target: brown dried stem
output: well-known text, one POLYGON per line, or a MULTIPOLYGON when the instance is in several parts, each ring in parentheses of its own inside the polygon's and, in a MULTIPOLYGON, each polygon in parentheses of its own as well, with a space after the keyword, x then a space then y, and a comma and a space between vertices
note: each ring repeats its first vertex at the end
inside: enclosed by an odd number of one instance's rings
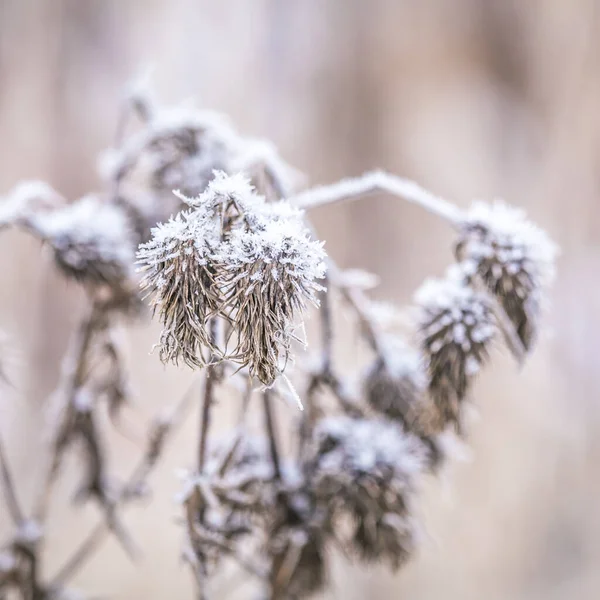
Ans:
MULTIPOLYGON (((181 399, 166 416, 155 420, 155 424, 151 432, 148 447, 131 474, 115 502, 114 508, 126 503, 135 498, 160 458, 164 449, 166 441, 172 436, 176 429, 183 421, 185 415, 194 401, 194 386, 193 383, 181 399)), ((79 569, 94 555, 106 538, 110 530, 106 520, 102 520, 95 527, 51 580, 50 589, 57 589, 76 574, 79 569)))
POLYGON ((263 401, 265 420, 265 428, 268 436, 269 444, 269 449, 274 472, 275 479, 280 480, 281 476, 280 456, 277 443, 273 410, 271 404, 271 398, 272 394, 271 390, 267 389, 263 392, 263 401))
POLYGON ((88 365, 88 356, 94 334, 99 327, 104 323, 104 307, 99 303, 93 302, 75 335, 71 350, 67 360, 63 377, 66 381, 61 386, 64 397, 64 404, 58 418, 58 422, 55 427, 50 447, 48 451, 49 457, 43 477, 34 510, 35 519, 40 523, 44 522, 47 512, 51 492, 59 470, 66 444, 65 436, 67 436, 75 408, 74 404, 77 393, 84 381, 88 365))

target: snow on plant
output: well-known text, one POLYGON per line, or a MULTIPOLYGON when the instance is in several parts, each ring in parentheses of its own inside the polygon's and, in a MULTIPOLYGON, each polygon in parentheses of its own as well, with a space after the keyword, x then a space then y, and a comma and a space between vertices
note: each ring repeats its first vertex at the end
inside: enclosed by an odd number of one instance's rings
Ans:
POLYGON ((341 548, 350 560, 399 568, 418 551, 420 537, 418 507, 422 479, 438 472, 449 457, 449 435, 465 436, 464 405, 470 401, 475 377, 494 356, 494 347, 503 339, 520 362, 534 346, 557 251, 546 235, 517 209, 500 203, 478 203, 466 212, 408 180, 380 171, 295 193, 295 172, 268 142, 245 138, 222 116, 189 108, 161 108, 138 89, 130 95, 127 115, 139 116, 139 129, 122 139, 102 159, 105 190, 69 203, 43 182, 29 182, 16 186, 0 205, 0 229, 17 226, 49 246, 61 273, 81 284, 89 301, 64 364, 38 491, 30 514, 21 506, 4 447, 0 441, 0 482, 15 531, 0 553, 0 597, 49 599, 65 598, 70 582, 110 531, 131 556, 140 552, 122 518, 121 508, 144 495, 149 474, 159 463, 166 443, 195 403, 196 393, 189 393, 150 424, 146 449, 128 479, 117 487, 112 484, 101 413, 106 407, 115 427, 131 390, 119 326, 141 316, 140 307, 148 303, 162 328, 158 344, 160 360, 205 373, 194 468, 185 475, 181 495, 185 540, 184 555, 201 598, 211 594, 211 576, 231 560, 255 579, 271 600, 301 599, 327 588, 331 581, 329 559, 332 548, 341 548), (368 294, 378 279, 362 272, 340 270, 313 231, 305 211, 319 206, 358 199, 378 192, 416 203, 456 229, 455 262, 440 279, 428 279, 414 297, 412 336, 406 336, 406 321, 400 308, 372 300, 368 294), (44 533, 48 525, 51 496, 66 456, 77 443, 83 474, 78 500, 95 500, 103 514, 97 526, 55 574, 46 574, 44 533), (336 322, 332 317, 342 303, 353 311, 350 325, 369 356, 351 379, 336 364, 336 322), (239 397, 240 426, 220 441, 210 424, 226 381, 239 397), (304 320, 319 311, 320 360, 305 361, 304 320), (277 413, 288 409, 293 422, 284 453, 278 439, 277 413), (298 389, 303 412, 274 402, 287 394, 282 380, 298 389), (263 433, 252 437, 245 425, 249 412, 262 411, 263 433))

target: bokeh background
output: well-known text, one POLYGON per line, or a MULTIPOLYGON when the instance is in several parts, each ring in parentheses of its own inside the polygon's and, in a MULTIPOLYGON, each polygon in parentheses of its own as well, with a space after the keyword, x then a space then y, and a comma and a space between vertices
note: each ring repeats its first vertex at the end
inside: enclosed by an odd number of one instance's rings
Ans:
MULTIPOLYGON (((112 142, 124 83, 149 64, 159 97, 166 102, 193 96, 201 106, 228 113, 242 132, 272 139, 311 182, 326 182, 379 167, 407 176, 464 207, 474 198, 502 197, 526 209, 563 248, 547 328, 531 360, 520 373, 508 357, 500 357, 475 389, 480 418, 471 433, 472 461, 453 466, 444 482, 430 486, 424 504, 428 535, 416 560, 394 577, 379 569, 336 567, 332 597, 347 600, 366 598, 529 600, 596 599, 600 593, 600 345, 600 3, 596 0, 207 0, 0 0, 0 196, 21 178, 43 178, 71 199, 97 188, 96 154, 112 142)), ((0 394, 0 419, 24 500, 31 496, 47 397, 57 383, 62 355, 83 307, 79 289, 62 281, 33 239, 11 231, 0 236, 0 328, 7 333, 4 349, 15 385, 0 394)), ((341 265, 361 267, 382 275, 377 297, 406 303, 425 275, 441 273, 451 257, 452 232, 435 218, 397 200, 381 197, 342 207, 319 209, 313 216, 321 237, 341 265)), ((181 535, 175 523, 176 468, 191 463, 195 422, 185 426, 155 478, 153 504, 128 513, 127 519, 145 552, 139 565, 130 564, 112 541, 77 577, 76 586, 118 599, 193 598, 190 578, 178 557, 181 535)), ((131 426, 185 391, 191 374, 159 366, 158 357, 147 353, 157 334, 156 327, 140 325, 126 332, 137 395, 131 426)), ((68 463, 49 532, 50 570, 58 565, 97 516, 93 509, 64 508, 78 474, 77 462, 68 463)), ((118 472, 140 450, 134 443, 117 435, 110 451, 118 472)), ((6 531, 7 517, 0 512, 0 531, 6 531)), ((224 586, 216 597, 228 597, 224 586)))

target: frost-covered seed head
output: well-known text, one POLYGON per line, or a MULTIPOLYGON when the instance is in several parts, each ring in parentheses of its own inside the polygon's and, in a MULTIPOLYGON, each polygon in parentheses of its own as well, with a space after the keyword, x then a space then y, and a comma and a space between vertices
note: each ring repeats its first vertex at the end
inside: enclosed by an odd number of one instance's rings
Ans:
POLYGON ((546 289, 553 279, 554 265, 557 249, 544 232, 526 218, 524 211, 498 201, 492 204, 475 203, 467 215, 456 249, 458 259, 463 261, 472 274, 478 274, 492 294, 497 297, 514 326, 517 333, 526 350, 530 349, 536 337, 540 308, 546 289))
POLYGON ((232 231, 229 239, 220 253, 220 281, 225 291, 225 304, 230 310, 237 337, 237 346, 231 358, 249 367, 250 374, 266 385, 271 385, 284 367, 289 355, 295 317, 301 313, 307 303, 317 304, 316 293, 322 288, 317 282, 325 273, 324 252, 321 243, 310 239, 308 231, 299 219, 284 219, 267 215, 259 228, 253 229, 238 228, 232 231))
POLYGON ((420 476, 426 468, 429 459, 427 447, 416 437, 407 433, 399 426, 383 419, 352 419, 348 417, 329 417, 320 422, 315 429, 315 452, 311 475, 313 488, 320 501, 331 506, 338 516, 349 515, 353 523, 350 541, 358 555, 363 558, 375 557, 387 560, 393 565, 399 565, 413 551, 415 530, 412 508, 420 476))
POLYGON ((52 247, 57 264, 66 275, 87 283, 96 284, 106 284, 115 288, 122 287, 132 276, 134 272, 133 266, 135 257, 134 238, 127 216, 119 207, 96 196, 89 196, 51 212, 41 212, 31 217, 32 224, 39 233, 52 247))
POLYGON ((490 304, 486 296, 473 290, 466 282, 460 269, 450 271, 445 279, 433 279, 426 281, 414 297, 420 309, 419 326, 420 342, 428 363, 429 391, 437 407, 440 428, 449 422, 459 424, 460 404, 465 398, 471 381, 487 358, 490 345, 496 332, 496 324, 490 304))
POLYGON ((143 274, 142 287, 152 298, 152 305, 159 314, 163 324, 160 342, 160 356, 162 361, 177 363, 181 360, 190 367, 201 367, 206 364, 205 349, 215 350, 207 320, 220 307, 220 294, 215 282, 215 270, 211 260, 211 254, 218 241, 215 236, 216 230, 209 216, 200 212, 184 212, 167 222, 153 229, 150 241, 140 246, 138 258, 143 274))
POLYGON ((226 169, 231 154, 237 143, 237 136, 227 121, 222 116, 206 111, 199 111, 183 107, 172 109, 165 109, 158 111, 141 132, 127 141, 124 148, 111 161, 112 165, 107 171, 107 175, 112 178, 121 179, 137 166, 148 176, 150 187, 157 193, 170 195, 173 189, 179 189, 186 195, 192 197, 201 193, 211 179, 214 169, 226 169))
POLYGON ((367 401, 373 410, 394 420, 403 423, 408 430, 415 431, 424 416, 424 393, 427 387, 427 380, 423 360, 417 351, 410 347, 401 339, 396 336, 386 335, 379 340, 380 353, 368 368, 364 380, 364 391, 367 401))

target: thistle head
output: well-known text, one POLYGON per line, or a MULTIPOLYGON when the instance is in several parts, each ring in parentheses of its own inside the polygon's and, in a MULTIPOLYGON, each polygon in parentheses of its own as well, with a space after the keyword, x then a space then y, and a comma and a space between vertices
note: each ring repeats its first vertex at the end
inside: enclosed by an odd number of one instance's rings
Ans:
POLYGON ((427 361, 429 380, 429 391, 437 408, 440 428, 450 422, 459 424, 460 406, 466 395, 471 381, 487 358, 490 345, 496 332, 496 323, 489 300, 485 295, 474 290, 469 285, 460 269, 450 271, 445 279, 427 280, 417 293, 415 299, 420 308, 419 325, 419 336, 422 349, 427 361))
POLYGON ((379 353, 368 368, 364 378, 364 394, 368 404, 376 412, 402 424, 408 429, 413 431, 418 422, 424 417, 424 398, 427 386, 427 377, 423 357, 414 349, 397 336, 387 334, 379 337, 379 353))
POLYGON ((348 543, 359 558, 384 560, 397 567, 414 551, 416 530, 413 509, 413 500, 418 488, 418 482, 430 459, 428 449, 417 437, 405 432, 400 426, 383 419, 354 419, 347 417, 331 417, 323 420, 316 426, 312 481, 316 495, 330 506, 337 516, 349 516, 352 523, 348 543))
POLYGON ((524 211, 498 201, 492 204, 475 203, 467 215, 456 248, 456 255, 471 275, 479 276, 487 288, 502 305, 525 349, 529 350, 536 339, 540 309, 547 288, 553 278, 557 249, 544 232, 526 218, 524 211))
POLYGON ((206 363, 205 348, 215 352, 215 344, 208 326, 209 317, 220 307, 220 293, 215 281, 215 271, 212 255, 218 242, 217 231, 208 213, 196 211, 179 213, 176 217, 152 229, 152 237, 147 243, 140 246, 137 257, 143 274, 141 285, 150 297, 154 311, 158 313, 163 325, 159 346, 161 361, 177 363, 181 360, 190 367, 203 367, 206 363))
POLYGON ((31 224, 35 230, 52 248, 56 262, 64 274, 77 280, 94 286, 105 285, 116 290, 127 286, 134 274, 134 237, 126 214, 116 205, 96 196, 87 196, 75 202, 48 212, 39 212, 30 217, 31 224))
POLYGON ((220 254, 220 280, 237 338, 237 345, 232 355, 235 360, 249 367, 250 374, 266 385, 271 385, 285 366, 294 334, 295 319, 304 309, 308 303, 317 304, 316 294, 321 288, 317 281, 325 274, 324 252, 321 243, 311 239, 308 231, 298 218, 280 218, 281 207, 277 207, 271 214, 266 208, 257 216, 254 228, 240 227, 232 231, 220 254))

